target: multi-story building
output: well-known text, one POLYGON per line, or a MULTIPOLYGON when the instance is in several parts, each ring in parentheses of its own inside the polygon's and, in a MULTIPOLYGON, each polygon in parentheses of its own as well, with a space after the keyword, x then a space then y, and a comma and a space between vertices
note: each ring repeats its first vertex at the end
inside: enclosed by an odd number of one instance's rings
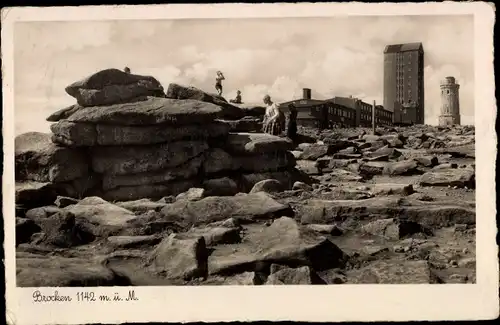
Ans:
POLYGON ((302 98, 286 102, 280 104, 280 108, 287 116, 289 111, 288 105, 292 104, 296 107, 297 111, 297 124, 304 126, 316 127, 322 129, 329 127, 327 120, 328 121, 327 111, 325 101, 321 100, 316 100, 311 98, 311 89, 304 88, 302 98))
MULTIPOLYGON (((288 105, 293 104, 296 108, 298 112, 297 117, 297 124, 304 126, 312 126, 322 129, 336 127, 358 127, 356 126, 368 127, 372 126, 372 110, 373 106, 359 99, 351 97, 336 97, 325 100, 321 100, 311 99, 311 89, 303 89, 303 98, 281 103, 280 106, 281 110, 288 116, 288 105)), ((386 110, 383 106, 378 105, 375 112, 377 125, 383 126, 392 124, 392 112, 386 110)))
POLYGON ((351 96, 347 97, 341 97, 337 96, 329 100, 335 103, 343 106, 348 107, 354 110, 356 115, 355 120, 354 126, 361 126, 366 127, 372 125, 372 105, 369 104, 351 96))
POLYGON ((385 109, 382 105, 376 105, 376 109, 375 113, 376 123, 377 126, 389 126, 393 124, 393 112, 390 111, 385 109))
POLYGON ((384 108, 394 113, 394 123, 424 124, 424 52, 422 43, 407 43, 405 44, 397 44, 385 46, 384 55, 384 108), (399 108, 401 111, 396 112, 399 108))

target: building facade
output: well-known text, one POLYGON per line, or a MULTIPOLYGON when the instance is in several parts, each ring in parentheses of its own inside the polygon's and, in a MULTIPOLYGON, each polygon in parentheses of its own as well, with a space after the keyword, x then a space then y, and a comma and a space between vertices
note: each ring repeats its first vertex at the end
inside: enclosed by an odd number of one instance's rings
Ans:
POLYGON ((376 123, 377 126, 391 126, 393 123, 393 112, 390 111, 385 109, 382 105, 376 105, 376 109, 375 113, 376 123))
MULTIPOLYGON (((288 105, 293 104, 296 108, 298 112, 297 117, 297 124, 304 126, 313 126, 321 129, 339 127, 372 127, 372 112, 373 106, 356 98, 350 97, 336 97, 325 100, 319 100, 311 99, 311 89, 304 89, 303 94, 303 98, 281 103, 280 108, 287 116, 289 111, 288 105)), ((385 126, 392 125, 393 114, 382 106, 378 105, 375 112, 376 122, 378 126, 385 126)))
POLYGON ((385 46, 384 55, 384 108, 393 112, 394 123, 419 124, 424 124, 424 51, 422 43, 409 43, 405 44, 397 44, 385 46), (405 110, 404 107, 409 108, 405 118, 402 111, 401 114, 394 112, 398 109, 405 110), (398 118, 405 119, 408 123, 398 120, 398 118))
POLYGON ((311 98, 311 89, 305 88, 303 90, 303 95, 301 99, 294 100, 286 102, 280 104, 280 109, 286 114, 288 120, 288 114, 289 112, 288 105, 292 104, 296 107, 297 111, 297 125, 305 126, 314 127, 321 129, 328 128, 328 114, 327 107, 326 103, 322 100, 316 100, 311 98))
POLYGON ((459 93, 459 84, 457 84, 454 77, 449 76, 442 81, 440 86, 441 90, 441 99, 442 103, 441 108, 441 113, 439 117, 439 126, 456 125, 460 125, 460 116, 459 93))

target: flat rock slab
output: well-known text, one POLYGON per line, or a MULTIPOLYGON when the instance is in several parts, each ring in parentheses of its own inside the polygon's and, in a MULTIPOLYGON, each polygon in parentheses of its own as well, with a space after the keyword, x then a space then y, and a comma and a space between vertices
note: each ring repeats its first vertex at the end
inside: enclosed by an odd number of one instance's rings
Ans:
POLYGON ((469 145, 460 146, 449 148, 441 148, 437 149, 429 150, 429 153, 436 154, 448 154, 452 156, 454 158, 475 158, 475 144, 467 144, 469 145))
POLYGON ((234 156, 221 149, 215 148, 209 151, 206 155, 206 159, 203 164, 203 170, 205 174, 219 173, 224 171, 259 172, 270 172, 289 167, 294 167, 296 163, 294 155, 287 151, 282 151, 256 154, 245 156, 234 156))
POLYGON ((56 199, 59 192, 57 188, 58 187, 51 183, 44 183, 29 181, 24 182, 16 182, 15 187, 15 201, 16 205, 25 209, 30 209, 44 206, 52 204, 56 199))
POLYGON ((237 195, 233 197, 207 197, 198 201, 189 201, 185 200, 176 202, 166 206, 160 211, 167 220, 177 221, 186 225, 198 225, 207 224, 211 222, 224 220, 233 217, 254 220, 275 216, 288 215, 291 213, 290 207, 279 203, 263 192, 237 195))
POLYGON ((370 177, 376 175, 381 175, 384 173, 385 167, 389 164, 386 162, 381 162, 376 161, 372 162, 369 162, 360 164, 359 167, 359 173, 361 176, 370 177))
POLYGON ((102 188, 106 191, 121 187, 141 186, 157 184, 164 184, 182 180, 186 180, 195 177, 198 173, 204 161, 204 156, 200 155, 191 159, 182 165, 171 168, 158 171, 152 171, 133 174, 122 175, 104 174, 102 181, 102 188))
POLYGON ((119 248, 123 249, 143 247, 152 247, 159 243, 162 239, 161 237, 153 235, 147 236, 111 236, 107 238, 107 244, 108 244, 115 248, 119 248))
POLYGON ((108 202, 98 197, 88 197, 83 199, 76 204, 68 206, 61 210, 72 213, 76 217, 85 219, 94 224, 108 226, 126 227, 130 221, 136 218, 135 214, 131 211, 108 202))
POLYGON ((387 164, 384 168, 383 171, 384 174, 392 176, 406 176, 410 175, 421 174, 420 170, 418 168, 417 162, 413 160, 402 160, 404 161, 400 161, 387 164))
POLYGON ((79 104, 75 104, 70 106, 69 106, 59 110, 55 112, 48 117, 47 116, 46 121, 51 122, 57 122, 61 120, 66 119, 83 106, 77 105, 79 104))
POLYGON ((297 206, 297 215, 299 215, 303 224, 331 224, 341 222, 348 219, 355 220, 372 220, 390 218, 400 218, 409 221, 415 222, 432 229, 451 226, 455 224, 475 224, 475 209, 454 205, 430 202, 432 203, 416 201, 410 203, 402 201, 400 197, 390 196, 384 197, 377 197, 360 200, 310 200, 301 205, 297 206))
POLYGON ((230 133, 226 141, 225 148, 230 154, 254 154, 272 152, 294 150, 294 144, 290 139, 276 136, 264 133, 230 133))
POLYGON ((464 187, 475 188, 475 170, 468 168, 460 169, 444 169, 436 171, 431 171, 426 173, 422 175, 419 182, 421 186, 434 186, 447 187, 447 186, 463 188, 464 187))
POLYGON ((229 127, 231 132, 260 132, 262 131, 262 127, 263 125, 261 119, 257 117, 244 117, 244 118, 237 120, 219 120, 229 127))
POLYGON ((77 258, 51 257, 47 257, 39 255, 29 255, 16 258, 16 282, 18 287, 75 287, 98 286, 108 286, 119 285, 119 282, 114 273, 97 262, 90 259, 77 258))
POLYGON ((194 100, 182 100, 153 97, 148 97, 148 100, 104 106, 87 107, 79 110, 69 117, 67 121, 80 123, 85 122, 99 124, 107 124, 135 126, 154 125, 160 124, 177 125, 202 124, 211 122, 216 118, 217 114, 221 110, 219 106, 205 102, 194 100))
POLYGON ((407 261, 381 260, 370 263, 370 265, 358 270, 347 271, 347 275, 348 283, 357 284, 428 284, 437 283, 435 278, 431 272, 430 267, 427 261, 407 261))
POLYGON ((178 166, 199 155, 208 149, 208 144, 203 141, 178 141, 178 142, 159 144, 161 145, 141 146, 123 146, 95 147, 92 151, 92 166, 93 170, 99 173, 118 175, 133 174, 151 171, 158 171, 178 166))
POLYGON ((109 201, 125 201, 136 200, 144 198, 157 199, 171 195, 175 196, 188 190, 193 187, 197 187, 199 183, 197 179, 185 180, 173 181, 168 183, 139 185, 135 186, 120 186, 103 192, 102 194, 103 198, 109 201))
POLYGON ((176 125, 151 125, 141 126, 98 124, 84 122, 78 123, 63 120, 51 125, 51 130, 53 133, 52 141, 62 145, 75 147, 82 146, 111 145, 115 146, 122 145, 144 145, 155 144, 185 140, 196 140, 224 136, 229 133, 230 128, 227 124, 219 122, 213 122, 205 124, 176 125))
POLYGON ((414 190, 413 185, 409 184, 402 184, 382 183, 378 183, 369 185, 369 191, 374 195, 400 195, 405 196, 413 194, 414 190))
POLYGON ((256 270, 257 263, 273 263, 290 266, 309 266, 317 270, 341 267, 345 264, 347 256, 334 244, 324 237, 300 225, 294 219, 283 217, 274 221, 270 226, 246 236, 241 247, 233 246, 235 250, 231 255, 224 254, 224 249, 214 254, 209 260, 209 269, 211 274, 229 274, 237 271, 249 271, 256 270))
POLYGON ((87 175, 89 171, 88 159, 84 151, 58 146, 51 141, 51 135, 47 133, 34 132, 30 132, 19 135, 15 139, 15 164, 16 180, 31 180, 39 182, 50 182, 57 183, 70 181, 87 175))
POLYGON ((342 169, 334 169, 330 174, 329 172, 328 176, 331 177, 331 181, 338 182, 359 182, 363 180, 363 177, 353 172, 342 169))
POLYGON ((131 211, 135 213, 144 213, 151 210, 155 211, 159 210, 167 205, 167 203, 161 202, 156 202, 149 199, 140 199, 138 200, 121 202, 117 202, 114 204, 125 209, 131 211))

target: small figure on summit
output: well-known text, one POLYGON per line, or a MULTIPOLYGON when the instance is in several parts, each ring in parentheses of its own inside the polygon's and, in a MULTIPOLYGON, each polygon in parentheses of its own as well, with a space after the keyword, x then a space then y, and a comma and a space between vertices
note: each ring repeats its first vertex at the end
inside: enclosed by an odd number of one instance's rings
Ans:
POLYGON ((219 96, 223 95, 222 94, 223 89, 222 86, 222 80, 225 80, 225 78, 221 71, 217 71, 217 74, 215 87, 217 91, 219 96))
POLYGON ((233 103, 242 104, 241 90, 237 90, 237 94, 235 99, 231 99, 230 102, 233 103))
POLYGON ((130 74, 131 72, 130 68, 129 67, 125 67, 124 70, 124 72, 130 74))
POLYGON ((263 132, 274 135, 281 135, 285 128, 286 119, 284 114, 278 105, 272 101, 270 96, 266 95, 263 100, 266 105, 267 105, 264 117, 263 126, 263 132))

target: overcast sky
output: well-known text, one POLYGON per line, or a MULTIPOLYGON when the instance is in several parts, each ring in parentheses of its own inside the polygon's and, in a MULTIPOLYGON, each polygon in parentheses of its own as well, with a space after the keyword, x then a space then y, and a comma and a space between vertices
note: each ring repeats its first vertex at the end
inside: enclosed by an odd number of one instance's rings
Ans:
POLYGON ((426 124, 436 124, 440 106, 439 81, 448 75, 455 76, 460 84, 460 101, 463 124, 474 124, 473 16, 431 16, 361 17, 336 18, 229 19, 68 22, 39 22, 17 23, 15 29, 15 99, 16 133, 49 130, 45 118, 54 111, 74 103, 74 99, 65 93, 64 87, 101 69, 130 67, 133 73, 155 76, 166 89, 171 81, 194 86, 215 93, 214 85, 215 71, 220 70, 225 73, 224 94, 226 98, 233 98, 237 89, 241 89, 244 102, 260 103, 264 94, 269 93, 275 101, 287 101, 301 96, 303 87, 312 88, 312 96, 317 99, 352 95, 369 102, 383 103, 383 51, 386 44, 422 41, 425 53, 425 94, 426 124))

